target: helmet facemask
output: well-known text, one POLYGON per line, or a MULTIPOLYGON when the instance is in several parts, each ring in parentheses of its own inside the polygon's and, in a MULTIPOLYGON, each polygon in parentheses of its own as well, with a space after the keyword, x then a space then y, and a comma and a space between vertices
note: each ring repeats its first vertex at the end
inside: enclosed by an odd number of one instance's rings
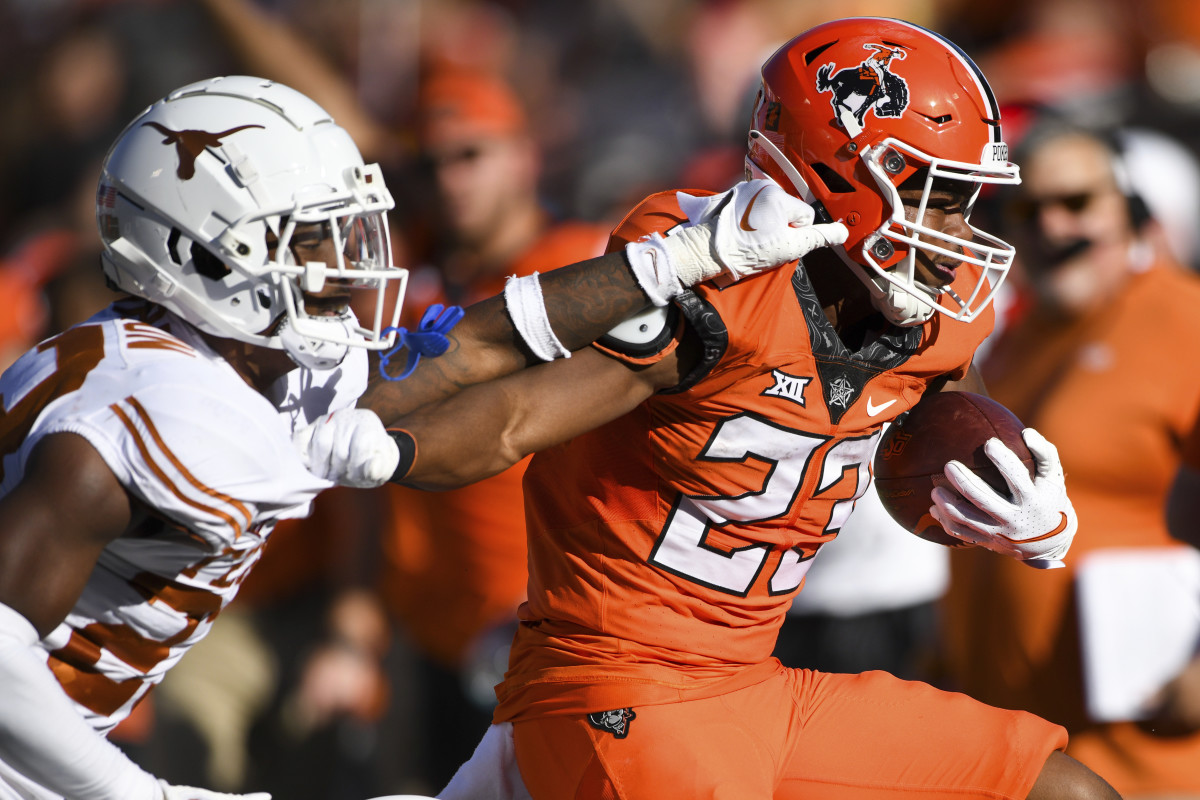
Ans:
MULTIPOLYGON (((1018 169, 1008 162, 1006 145, 988 145, 984 156, 1001 156, 990 169, 987 162, 971 163, 935 158, 891 137, 863 150, 860 157, 891 213, 874 233, 865 237, 855 259, 840 245, 833 248, 867 286, 877 309, 896 325, 923 324, 936 310, 958 321, 970 322, 989 304, 1006 275, 1016 252, 1014 246, 969 224, 969 216, 983 184, 1019 184, 1018 169), (940 180, 969 185, 963 216, 972 234, 972 240, 957 237, 923 224, 931 192, 940 180), (977 268, 980 276, 964 298, 949 286, 934 289, 919 280, 916 271, 918 252, 951 257, 977 268), (899 193, 900 184, 914 175, 924 175, 921 197, 911 218, 899 193)), ((765 153, 790 184, 792 192, 816 208, 818 221, 833 221, 798 170, 768 136, 757 130, 750 130, 751 152, 765 153)), ((771 177, 748 156, 746 164, 748 177, 771 177)))
MULTIPOLYGON (((971 225, 971 212, 983 184, 1018 183, 1017 170, 1007 161, 1007 147, 1000 145, 1004 157, 990 170, 987 162, 971 163, 935 158, 891 137, 865 150, 861 157, 891 209, 891 215, 874 235, 864 238, 857 260, 871 268, 870 276, 877 287, 894 296, 880 281, 908 294, 927 310, 915 312, 924 322, 935 310, 959 321, 968 322, 976 318, 989 303, 1006 276, 1015 254, 1015 247, 971 225), (924 223, 931 193, 941 182, 948 182, 967 199, 961 215, 971 233, 971 239, 955 236, 924 223), (919 250, 930 256, 948 256, 960 262, 959 266, 972 265, 978 273, 966 296, 962 296, 951 286, 931 287, 920 281, 916 271, 919 250), (900 184, 914 179, 922 185, 920 198, 912 212, 907 212, 899 192, 900 184)), ((988 144, 989 153, 996 146, 988 144)))
MULTIPOLYGON (((243 269, 267 281, 282 313, 263 335, 263 345, 285 349, 302 366, 325 369, 339 362, 350 346, 382 351, 394 346, 395 333, 389 330, 398 325, 408 272, 392 265, 390 235, 385 212, 391 204, 357 190, 348 197, 300 199, 286 213, 265 215, 245 221, 266 223, 269 257, 261 268, 243 264, 243 269), (337 315, 310 308, 304 296, 320 294, 332 281, 361 296, 365 292, 374 293, 370 303, 357 306, 370 309, 370 319, 359 322, 348 307, 337 315), (332 243, 321 249, 333 256, 332 263, 310 259, 297 263, 298 232, 303 236, 315 235, 332 243)), ((352 186, 379 180, 377 165, 353 168, 347 182, 352 186)))

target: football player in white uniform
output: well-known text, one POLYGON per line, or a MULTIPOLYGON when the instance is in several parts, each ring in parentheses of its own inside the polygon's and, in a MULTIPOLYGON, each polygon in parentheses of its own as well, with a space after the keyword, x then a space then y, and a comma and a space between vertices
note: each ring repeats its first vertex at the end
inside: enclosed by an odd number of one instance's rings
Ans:
POLYGON ((226 77, 183 87, 151 106, 124 130, 105 159, 96 202, 105 274, 129 298, 30 350, 0 377, 0 747, 0 799, 200 800, 233 796, 168 784, 143 771, 104 738, 207 630, 259 557, 276 521, 306 514, 315 495, 336 483, 372 487, 409 468, 413 456, 381 424, 466 386, 580 348, 651 301, 660 305, 685 286, 727 271, 735 276, 791 260, 840 232, 837 226, 793 227, 799 213, 781 189, 760 181, 734 193, 727 215, 677 237, 510 284, 504 295, 472 307, 453 332, 437 317, 429 333, 448 351, 401 383, 368 378, 369 354, 418 341, 395 329, 407 272, 392 265, 386 215, 393 203, 376 165, 365 165, 349 136, 315 102, 284 86, 250 77, 226 77), (782 211, 778 223, 744 231, 730 220, 755 201, 782 211), (351 290, 374 292, 371 318, 360 323, 349 308, 351 290))

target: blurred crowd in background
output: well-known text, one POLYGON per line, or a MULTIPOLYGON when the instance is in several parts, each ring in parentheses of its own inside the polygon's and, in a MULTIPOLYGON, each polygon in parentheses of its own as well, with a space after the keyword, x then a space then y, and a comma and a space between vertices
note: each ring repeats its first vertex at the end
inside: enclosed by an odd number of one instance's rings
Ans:
MULTIPOLYGON (((285 82, 317 99, 354 136, 367 160, 380 162, 398 206, 392 216, 394 257, 413 272, 406 309, 418 313, 431 302, 470 302, 500 291, 504 275, 552 268, 602 252, 607 231, 644 195, 672 187, 722 190, 739 178, 759 64, 786 39, 834 16, 873 15, 903 18, 943 32, 978 62, 1005 108, 1006 138, 1015 144, 1034 117, 1048 109, 1083 127, 1134 129, 1128 176, 1158 222, 1162 244, 1187 268, 1200 263, 1200 5, 1186 0, 723 0, 3 0, 0 4, 0 302, 0 366, 43 338, 89 316, 112 299, 99 270, 93 207, 98 163, 127 120, 174 88, 217 74, 252 74, 285 82)), ((168 781, 228 789, 271 789, 281 798, 358 798, 402 791, 435 792, 482 734, 525 581, 519 469, 472 493, 429 496, 397 489, 333 492, 308 522, 279 529, 261 565, 211 634, 114 738, 168 781)), ((944 566, 928 573, 931 603, 946 587, 944 566)), ((1004 312, 1021 307, 1024 282, 1017 273, 1004 312)), ((926 665, 912 677, 937 678, 923 651, 905 663, 926 665)))

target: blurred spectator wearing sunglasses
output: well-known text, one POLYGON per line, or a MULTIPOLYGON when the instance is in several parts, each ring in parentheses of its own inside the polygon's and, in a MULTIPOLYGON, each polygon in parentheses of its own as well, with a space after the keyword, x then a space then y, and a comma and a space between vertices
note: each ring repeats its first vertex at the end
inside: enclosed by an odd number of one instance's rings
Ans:
MULTIPOLYGON (((1133 636, 1151 635, 1150 651, 1192 650, 1171 639, 1154 613, 1121 613, 1159 588, 1113 580, 1096 596, 1095 576, 1115 563, 1119 572, 1141 557, 1170 572, 1196 555, 1169 538, 1164 519, 1165 499, 1185 442, 1198 439, 1200 403, 1200 279, 1178 263, 1160 238, 1162 231, 1133 186, 1184 179, 1178 173, 1132 176, 1117 137, 1046 121, 1031 127, 1014 159, 1022 165, 1021 195, 1007 207, 1008 238, 1015 242, 1031 298, 1029 309, 997 338, 981 370, 992 396, 1057 443, 1081 526, 1065 569, 1034 573, 977 549, 951 551, 951 584, 945 606, 946 640, 954 686, 992 705, 1031 711, 1069 728, 1069 753, 1103 776, 1126 798, 1200 797, 1200 729, 1179 723, 1171 704, 1184 701, 1167 675, 1165 689, 1116 708, 1103 702, 1113 659, 1105 658, 1089 631, 1128 624, 1127 648, 1134 649, 1133 636), (1116 613, 1103 610, 1110 599, 1118 604, 1116 613)), ((1187 674, 1185 655, 1174 674, 1187 674)))

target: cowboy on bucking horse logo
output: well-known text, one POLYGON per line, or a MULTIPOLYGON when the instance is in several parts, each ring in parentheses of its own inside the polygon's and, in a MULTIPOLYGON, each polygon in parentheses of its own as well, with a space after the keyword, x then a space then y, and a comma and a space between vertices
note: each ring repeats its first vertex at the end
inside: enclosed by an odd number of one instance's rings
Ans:
POLYGON ((859 127, 863 126, 867 111, 873 108, 877 117, 899 117, 908 106, 908 89, 906 81, 889 70, 889 64, 893 59, 900 60, 906 56, 903 50, 878 44, 867 44, 862 47, 875 52, 856 67, 842 69, 831 75, 835 65, 831 62, 820 67, 817 74, 817 89, 821 92, 832 91, 831 105, 840 122, 845 114, 852 114, 859 127))

